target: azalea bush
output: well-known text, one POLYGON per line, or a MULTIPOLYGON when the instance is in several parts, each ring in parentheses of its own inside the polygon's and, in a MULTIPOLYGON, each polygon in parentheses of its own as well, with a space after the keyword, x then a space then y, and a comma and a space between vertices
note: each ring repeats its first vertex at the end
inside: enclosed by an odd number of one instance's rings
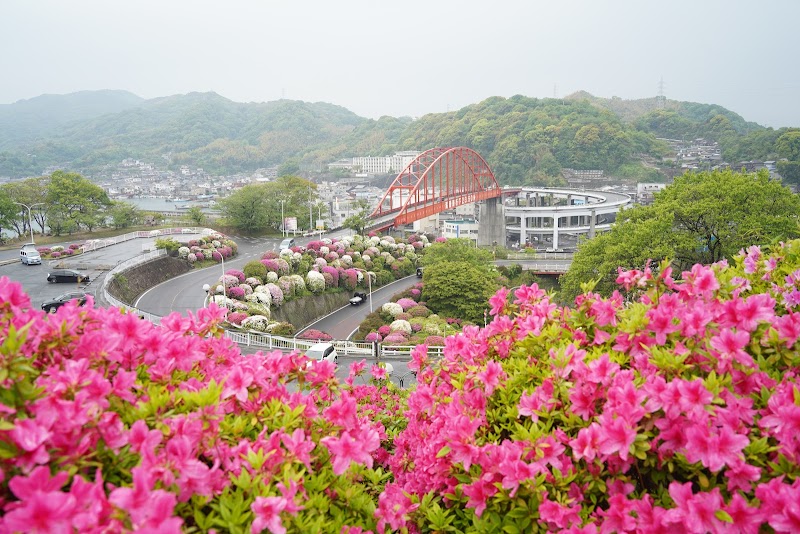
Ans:
POLYGON ((0 278, 0 532, 88 532, 161 531, 384 533, 389 532, 617 532, 800 532, 800 351, 800 241, 776 247, 769 255, 754 247, 742 253, 734 265, 697 266, 677 277, 666 264, 618 274, 627 296, 600 297, 589 284, 571 307, 558 306, 536 284, 499 292, 490 299, 491 320, 485 329, 467 324, 461 333, 446 338, 442 357, 434 361, 423 344, 413 349, 409 369, 417 373, 415 390, 398 390, 379 366, 365 374, 365 361, 354 364, 343 384, 335 378, 333 362, 308 363, 302 354, 260 353, 243 356, 218 330, 224 311, 213 304, 186 317, 170 315, 157 327, 117 310, 67 304, 52 315, 33 308, 19 285, 0 278))
POLYGON ((50 315, 33 308, 19 285, 0 277, 0 327, 3 332, 0 363, 0 532, 160 532, 205 531, 232 532, 291 531, 359 532, 377 528, 377 498, 390 474, 385 470, 386 448, 397 431, 384 425, 398 408, 402 398, 381 379, 354 385, 354 378, 365 373, 365 363, 355 364, 346 385, 334 379, 335 365, 323 361, 307 367, 303 354, 260 353, 244 356, 219 332, 223 311, 214 305, 183 318, 176 313, 162 319, 160 328, 116 309, 94 309, 91 298, 85 307, 69 303, 50 315))
POLYGON ((443 360, 433 366, 421 347, 415 350, 410 368, 419 370, 417 390, 408 398, 408 426, 394 441, 395 451, 390 462, 394 477, 380 498, 380 509, 391 512, 383 518, 391 527, 439 531, 528 532, 538 530, 582 532, 758 532, 767 527, 779 532, 800 532, 800 358, 796 345, 800 332, 800 241, 781 246, 767 258, 755 247, 742 254, 735 269, 723 264, 695 267, 675 280, 667 262, 655 270, 620 272, 618 282, 639 297, 626 302, 618 293, 604 299, 587 286, 572 308, 560 308, 536 285, 500 291, 490 301, 493 320, 485 329, 471 326, 446 340, 443 360))

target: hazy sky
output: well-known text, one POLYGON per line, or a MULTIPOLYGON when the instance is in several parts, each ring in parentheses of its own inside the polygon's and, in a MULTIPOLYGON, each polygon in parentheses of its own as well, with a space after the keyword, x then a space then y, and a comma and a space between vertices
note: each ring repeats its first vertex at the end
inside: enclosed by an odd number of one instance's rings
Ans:
POLYGON ((205 0, 1 0, 0 5, 0 103, 6 104, 47 93, 56 94, 98 89, 124 89, 146 98, 198 91, 212 91, 237 102, 262 102, 284 98, 341 105, 364 117, 420 115, 456 109, 492 96, 562 97, 581 89, 601 97, 643 98, 657 95, 662 76, 666 98, 722 105, 750 120, 770 127, 800 126, 800 75, 796 28, 800 15, 799 0, 671 0, 667 1, 483 0, 321 1, 205 0))

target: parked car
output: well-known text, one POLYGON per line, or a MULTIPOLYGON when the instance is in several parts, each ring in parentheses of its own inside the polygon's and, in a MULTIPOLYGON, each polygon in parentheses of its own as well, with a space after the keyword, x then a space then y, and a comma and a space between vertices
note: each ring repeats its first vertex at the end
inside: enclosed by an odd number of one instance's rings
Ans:
POLYGON ((51 283, 62 282, 83 283, 87 283, 90 281, 90 277, 86 274, 73 269, 57 269, 48 273, 47 277, 47 281, 51 283))
POLYGON ((422 278, 423 276, 423 269, 422 267, 418 267, 416 270, 416 274, 417 278, 422 278))
POLYGON ((306 356, 313 361, 317 361, 326 360, 337 364, 338 358, 337 351, 332 343, 318 343, 313 345, 306 350, 306 356))
POLYGON ((350 305, 358 306, 359 305, 366 301, 367 297, 367 294, 362 292, 355 292, 353 297, 349 300, 350 305))
POLYGON ((295 246, 296 245, 295 240, 296 239, 291 238, 287 238, 283 240, 282 241, 279 246, 279 250, 282 250, 291 248, 295 246))
POLYGON ((27 243, 22 246, 19 253, 21 263, 25 265, 40 265, 42 262, 40 253, 36 249, 34 243, 27 243))
POLYGON ((41 306, 43 310, 49 313, 54 313, 62 306, 68 302, 75 300, 80 305, 84 305, 86 302, 86 292, 76 291, 74 292, 69 292, 61 295, 53 299, 44 302, 41 306))

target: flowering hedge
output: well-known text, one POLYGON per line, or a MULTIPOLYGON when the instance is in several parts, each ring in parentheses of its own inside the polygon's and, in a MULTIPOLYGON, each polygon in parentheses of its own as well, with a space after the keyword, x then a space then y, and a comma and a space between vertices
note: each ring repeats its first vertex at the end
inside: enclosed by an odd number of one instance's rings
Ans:
POLYGON ((742 254, 735 265, 696 266, 676 281, 666 263, 655 270, 620 272, 619 281, 636 298, 602 297, 589 291, 577 298, 574 308, 556 306, 536 285, 500 291, 489 302, 493 319, 485 329, 472 326, 446 339, 442 360, 431 362, 424 345, 414 349, 409 368, 418 372, 416 390, 397 391, 377 370, 369 385, 354 379, 366 366, 355 363, 345 383, 336 381, 334 364, 323 361, 307 366, 304 356, 275 353, 242 356, 217 330, 224 311, 213 305, 187 317, 169 315, 158 328, 118 310, 68 304, 52 315, 33 309, 18 285, 0 277, 0 532, 240 531, 359 533, 406 529, 410 532, 611 532, 800 531, 800 352, 800 241, 777 247, 769 257, 754 247, 742 254))

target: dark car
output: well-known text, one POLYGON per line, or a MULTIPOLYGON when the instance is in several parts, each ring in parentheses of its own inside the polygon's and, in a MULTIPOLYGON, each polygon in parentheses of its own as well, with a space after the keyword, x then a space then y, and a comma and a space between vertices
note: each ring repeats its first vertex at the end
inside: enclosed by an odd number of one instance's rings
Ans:
POLYGON ((87 283, 91 280, 88 275, 79 271, 71 269, 57 269, 48 273, 47 277, 47 281, 51 283, 62 282, 87 283))
POLYGON ((423 276, 423 269, 422 267, 418 267, 416 270, 416 274, 417 278, 422 278, 423 276))
POLYGON ((44 302, 41 307, 45 311, 49 313, 54 313, 62 306, 68 302, 73 300, 77 301, 79 305, 84 305, 86 302, 86 292, 75 291, 77 292, 69 292, 61 295, 53 299, 44 302))
POLYGON ((354 296, 350 299, 349 300, 350 305, 352 305, 357 306, 361 304, 365 301, 367 297, 366 293, 360 292, 355 292, 354 296))

